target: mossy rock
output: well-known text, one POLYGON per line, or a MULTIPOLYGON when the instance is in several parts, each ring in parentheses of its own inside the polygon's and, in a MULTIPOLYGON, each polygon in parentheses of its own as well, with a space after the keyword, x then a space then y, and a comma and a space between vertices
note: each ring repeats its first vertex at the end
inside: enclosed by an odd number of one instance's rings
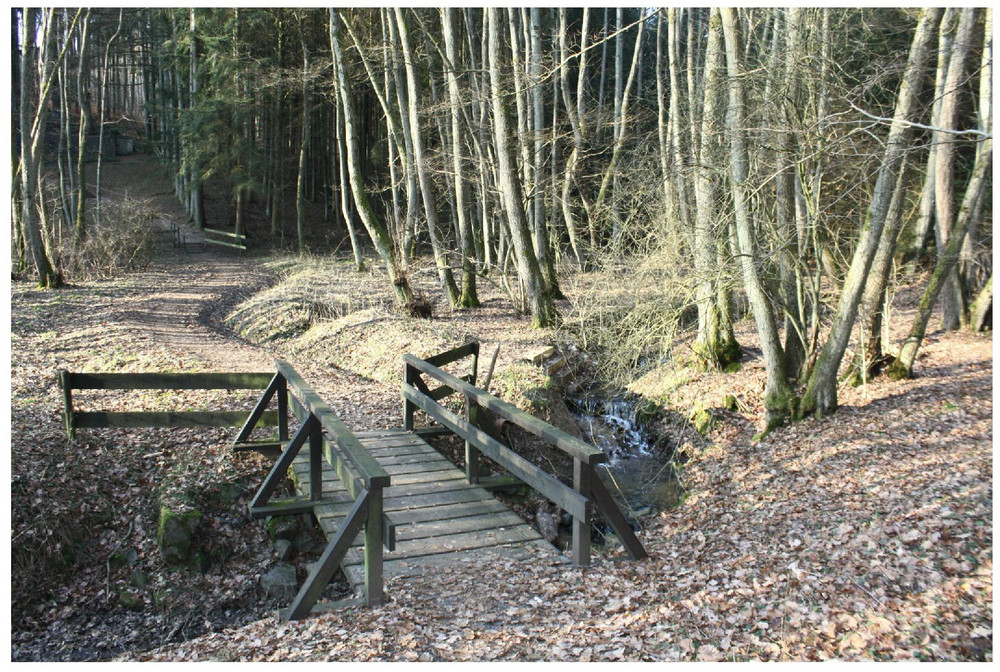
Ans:
POLYGON ((648 491, 647 498, 651 504, 664 511, 674 509, 681 505, 687 496, 687 493, 679 481, 675 479, 671 479, 657 484, 648 491))
POLYGON ((294 516, 274 516, 266 519, 265 528, 272 542, 282 539, 293 541, 300 532, 298 521, 294 516))
POLYGON ((189 569, 193 572, 201 574, 207 573, 211 565, 211 560, 209 554, 201 550, 199 550, 191 554, 188 564, 189 569))
POLYGON ((696 403, 689 415, 689 420, 693 428, 700 434, 704 436, 715 427, 717 420, 713 414, 700 403, 696 403))
POLYGON ((141 593, 130 589, 126 589, 119 592, 119 604, 126 609, 132 611, 138 611, 143 609, 144 605, 144 599, 141 593))
POLYGON ((164 504, 160 510, 157 536, 157 540, 162 557, 168 565, 181 566, 185 565, 188 561, 192 545, 193 536, 201 521, 203 515, 198 511, 193 509, 180 512, 173 510, 164 504))

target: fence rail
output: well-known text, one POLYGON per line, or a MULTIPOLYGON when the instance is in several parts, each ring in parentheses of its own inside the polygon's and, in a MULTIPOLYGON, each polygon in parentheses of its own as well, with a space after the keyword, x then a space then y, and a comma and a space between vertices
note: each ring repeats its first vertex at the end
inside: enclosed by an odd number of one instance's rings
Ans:
MULTIPOLYGON (((68 437, 73 438, 77 428, 226 427, 239 426, 244 423, 248 413, 241 411, 200 411, 166 412, 132 411, 122 412, 92 411, 79 411, 74 409, 73 390, 244 390, 264 389, 272 377, 272 373, 75 373, 60 369, 58 374, 64 405, 64 421, 68 437)), ((277 415, 270 413, 257 419, 273 425, 277 415)))

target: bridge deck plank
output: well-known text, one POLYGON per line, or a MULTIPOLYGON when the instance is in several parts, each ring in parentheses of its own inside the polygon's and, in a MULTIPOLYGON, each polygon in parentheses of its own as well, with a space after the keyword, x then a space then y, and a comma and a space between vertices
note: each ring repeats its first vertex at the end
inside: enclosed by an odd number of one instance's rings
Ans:
MULTIPOLYGON (((386 577, 415 576, 440 567, 467 562, 481 554, 493 552, 515 557, 526 556, 533 549, 544 549, 553 555, 557 553, 535 530, 483 488, 468 484, 463 473, 416 434, 402 430, 378 430, 355 434, 364 447, 390 475, 392 484, 383 491, 384 511, 396 526, 396 549, 384 553, 384 573, 386 577)), ((332 538, 353 502, 330 466, 324 465, 322 502, 313 511, 327 538, 332 538)), ((360 534, 343 562, 343 569, 355 590, 364 590, 363 539, 360 534)), ((307 451, 303 450, 292 466, 298 492, 303 497, 310 497, 307 451)))

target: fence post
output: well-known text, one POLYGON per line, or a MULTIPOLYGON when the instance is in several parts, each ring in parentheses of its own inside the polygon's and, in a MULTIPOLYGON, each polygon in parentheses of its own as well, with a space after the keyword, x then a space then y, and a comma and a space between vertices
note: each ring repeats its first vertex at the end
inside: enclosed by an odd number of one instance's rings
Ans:
POLYGON ((72 405, 71 374, 67 370, 61 369, 59 372, 59 381, 63 392, 64 408, 64 420, 68 438, 72 440, 75 436, 75 429, 73 409, 72 405))
POLYGON ((383 486, 373 484, 368 494, 368 502, 367 519, 365 525, 365 543, 364 547, 366 606, 372 606, 382 604, 384 600, 383 585, 383 486))
POLYGON ((310 483, 310 500, 315 501, 321 500, 323 492, 322 480, 323 460, 323 435, 320 421, 311 413, 307 421, 311 423, 309 439, 310 483))
POLYGON ((582 519, 574 517, 572 526, 573 538, 572 559, 574 564, 578 566, 589 566, 591 561, 591 523, 592 507, 590 501, 591 481, 595 476, 590 465, 578 458, 574 458, 574 490, 587 499, 585 507, 585 517, 582 519))

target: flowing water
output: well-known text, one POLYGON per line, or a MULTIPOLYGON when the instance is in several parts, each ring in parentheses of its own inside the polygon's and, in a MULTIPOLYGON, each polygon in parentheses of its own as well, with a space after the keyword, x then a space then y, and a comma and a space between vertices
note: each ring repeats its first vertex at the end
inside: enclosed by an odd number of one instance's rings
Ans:
POLYGON ((648 403, 636 395, 610 393, 593 390, 567 399, 568 406, 583 434, 584 440, 601 449, 609 456, 609 460, 598 472, 612 494, 622 501, 632 513, 638 515, 671 508, 679 503, 683 493, 673 464, 674 442, 655 428, 655 414, 650 413, 648 403))

